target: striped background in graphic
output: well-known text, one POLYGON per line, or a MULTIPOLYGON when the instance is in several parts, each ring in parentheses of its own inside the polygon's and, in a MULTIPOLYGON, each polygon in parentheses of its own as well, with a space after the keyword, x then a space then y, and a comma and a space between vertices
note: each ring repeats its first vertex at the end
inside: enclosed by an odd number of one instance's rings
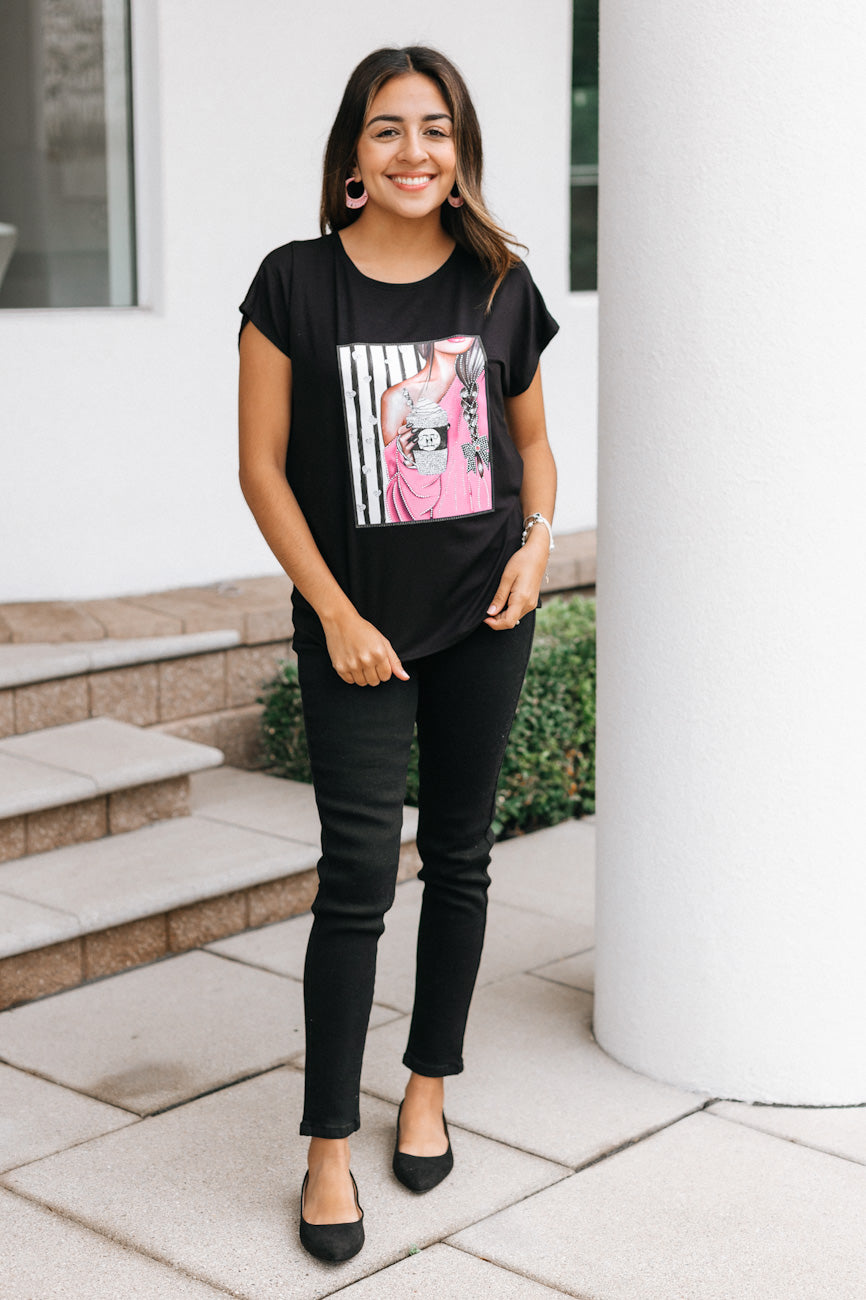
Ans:
POLYGON ((389 387, 419 372, 422 363, 414 345, 378 345, 354 344, 337 347, 342 384, 357 526, 388 525, 385 503, 385 490, 388 480, 380 422, 381 396, 389 387))

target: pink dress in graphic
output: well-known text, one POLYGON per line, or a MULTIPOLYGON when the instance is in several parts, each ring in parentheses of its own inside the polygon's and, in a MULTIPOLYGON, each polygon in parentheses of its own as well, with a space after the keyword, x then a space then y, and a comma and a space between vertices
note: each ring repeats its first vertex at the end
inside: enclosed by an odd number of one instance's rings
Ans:
POLYGON ((477 413, 484 413, 483 427, 476 430, 483 438, 473 440, 461 400, 464 387, 457 375, 438 404, 448 417, 447 456, 444 471, 437 473, 424 473, 403 455, 396 438, 385 447, 384 455, 389 477, 386 492, 386 508, 390 522, 406 522, 457 517, 492 509, 492 497, 486 421, 486 375, 482 373, 477 380, 477 413))

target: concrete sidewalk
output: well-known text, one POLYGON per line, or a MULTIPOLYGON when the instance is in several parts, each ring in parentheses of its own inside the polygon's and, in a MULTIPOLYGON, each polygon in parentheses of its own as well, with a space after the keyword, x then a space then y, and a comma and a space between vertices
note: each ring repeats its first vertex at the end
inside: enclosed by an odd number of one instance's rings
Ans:
POLYGON ((362 1130, 353 1140, 353 1167, 364 1207, 367 1244, 353 1261, 330 1267, 311 1259, 298 1244, 297 1224, 306 1142, 297 1136, 302 1090, 302 963, 310 916, 299 916, 13 1009, 0 1015, 0 1288, 4 1300, 173 1300, 225 1296, 308 1300, 341 1292, 353 1300, 577 1297, 612 1300, 859 1300, 866 1298, 866 1108, 812 1109, 736 1104, 653 1081, 614 1062, 592 1039, 594 826, 582 820, 496 846, 486 951, 469 1021, 465 1073, 446 1084, 446 1107, 455 1155, 454 1174, 427 1196, 415 1197, 390 1174, 396 1111, 407 1073, 400 1062, 407 1034, 420 884, 402 883, 383 938, 363 1077, 362 1130))

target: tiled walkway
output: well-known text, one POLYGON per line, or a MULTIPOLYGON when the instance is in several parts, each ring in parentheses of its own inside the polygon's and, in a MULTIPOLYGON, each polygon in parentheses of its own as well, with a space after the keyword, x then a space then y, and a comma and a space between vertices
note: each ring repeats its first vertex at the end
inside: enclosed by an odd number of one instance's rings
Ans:
POLYGON ((0 1234, 0 1292, 6 1300, 171 1300, 226 1296, 307 1300, 340 1292, 353 1299, 536 1300, 559 1295, 608 1300, 862 1300, 866 1297, 866 1108, 798 1109, 728 1103, 650 1080, 609 1059, 591 1037, 594 826, 583 820, 496 847, 487 946, 469 1024, 466 1073, 446 1083, 447 1111, 456 1159, 454 1174, 424 1198, 405 1191, 389 1172, 396 1108, 407 1072, 400 1065, 411 999, 413 948, 420 884, 402 883, 383 940, 363 1079, 362 1130, 353 1141, 353 1165, 365 1210, 366 1247, 352 1262, 329 1267, 306 1256, 297 1240, 298 1201, 306 1143, 297 1136, 302 1084, 302 963, 309 916, 293 918, 0 1014, 0 1234))

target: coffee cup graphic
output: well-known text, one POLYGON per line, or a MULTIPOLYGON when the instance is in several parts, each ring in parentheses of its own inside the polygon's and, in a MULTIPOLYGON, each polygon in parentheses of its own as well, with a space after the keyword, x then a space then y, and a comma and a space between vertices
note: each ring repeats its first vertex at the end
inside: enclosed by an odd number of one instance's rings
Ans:
POLYGON ((437 404, 427 399, 420 399, 406 418, 406 424, 414 434, 412 456, 416 469, 422 474, 437 475, 443 473, 447 465, 447 438, 449 423, 447 413, 437 404))

